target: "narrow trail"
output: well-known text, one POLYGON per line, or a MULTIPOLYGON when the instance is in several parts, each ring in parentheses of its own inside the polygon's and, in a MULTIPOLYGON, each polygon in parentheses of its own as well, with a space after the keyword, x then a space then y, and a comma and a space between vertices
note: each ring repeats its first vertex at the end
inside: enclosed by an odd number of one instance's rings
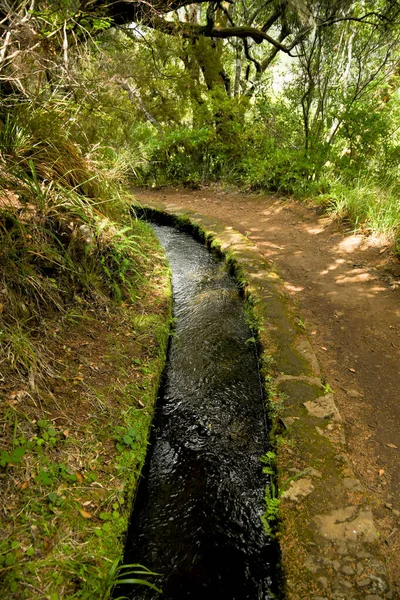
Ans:
POLYGON ((319 215, 315 210, 288 200, 258 195, 245 195, 212 187, 197 191, 174 189, 135 191, 138 201, 159 199, 168 204, 210 216, 246 235, 276 267, 298 311, 299 322, 304 324, 319 360, 327 383, 332 387, 344 422, 349 455, 355 472, 371 494, 374 513, 393 580, 395 598, 400 598, 400 315, 400 262, 390 258, 384 246, 360 235, 355 235, 344 226, 326 216, 319 215))

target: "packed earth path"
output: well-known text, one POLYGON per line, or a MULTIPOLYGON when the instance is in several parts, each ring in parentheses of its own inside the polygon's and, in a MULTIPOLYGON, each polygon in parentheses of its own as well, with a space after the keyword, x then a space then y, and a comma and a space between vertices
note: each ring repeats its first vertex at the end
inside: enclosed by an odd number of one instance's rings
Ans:
POLYGON ((383 553, 387 558, 393 586, 393 598, 400 598, 400 309, 400 262, 392 257, 384 241, 355 233, 343 224, 311 207, 278 196, 247 194, 213 187, 192 191, 184 189, 136 190, 135 195, 139 202, 162 200, 167 206, 189 210, 218 219, 222 224, 233 227, 249 238, 275 267, 283 280, 287 293, 295 304, 299 323, 306 329, 321 366, 326 383, 332 388, 344 423, 348 453, 355 473, 370 494, 383 553))

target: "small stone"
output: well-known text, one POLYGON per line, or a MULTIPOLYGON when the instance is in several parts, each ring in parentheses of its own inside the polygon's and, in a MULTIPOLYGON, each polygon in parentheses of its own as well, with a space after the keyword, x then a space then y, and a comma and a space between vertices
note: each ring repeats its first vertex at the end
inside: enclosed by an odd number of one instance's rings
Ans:
POLYGON ((385 507, 390 510, 393 510, 393 505, 390 503, 385 503, 385 507))
POLYGON ((351 398, 362 398, 363 396, 363 394, 354 389, 346 389, 346 394, 351 398))
POLYGON ((340 562, 336 560, 334 560, 333 562, 332 560, 332 565, 335 570, 338 571, 340 567, 340 562))
POLYGON ((359 480, 355 478, 344 478, 343 483, 346 489, 350 491, 363 491, 362 485, 361 484, 359 480))
POLYGON ((364 565, 360 562, 357 565, 357 575, 359 576, 363 573, 364 569, 364 565))
POLYGON ((322 576, 318 578, 318 582, 319 582, 322 588, 327 589, 328 585, 328 581, 326 577, 322 577, 322 576))
POLYGON ((286 498, 295 502, 299 502, 301 498, 302 498, 310 494, 314 489, 314 487, 310 478, 303 478, 298 480, 290 482, 290 487, 282 494, 282 498, 286 498))
POLYGON ((355 571, 354 570, 353 568, 348 565, 346 565, 341 568, 342 573, 343 573, 347 575, 353 575, 355 571))
POLYGON ((350 582, 345 580, 342 580, 340 583, 341 586, 347 588, 347 589, 351 589, 353 586, 354 585, 350 582))
POLYGON ((370 553, 369 553, 365 551, 361 551, 357 553, 357 557, 361 559, 364 558, 369 558, 371 556, 370 553))
POLYGON ((289 429, 290 426, 295 422, 293 418, 291 417, 284 417, 286 418, 281 418, 280 420, 283 425, 285 429, 289 429))
POLYGON ((383 600, 382 597, 375 594, 370 594, 365 597, 365 600, 383 600))
POLYGON ((314 468, 310 467, 309 470, 309 474, 314 477, 321 478, 322 478, 322 472, 314 468))
POLYGON ((365 578, 356 582, 359 587, 365 587, 371 584, 371 579, 369 578, 365 578))
POLYGON ((318 398, 314 401, 308 401, 304 403, 304 405, 310 415, 318 418, 325 419, 332 417, 333 421, 340 422, 341 418, 335 403, 334 398, 332 394, 328 394, 318 398))
POLYGON ((399 517, 400 515, 400 511, 395 509, 393 509, 393 511, 392 511, 394 516, 399 517))

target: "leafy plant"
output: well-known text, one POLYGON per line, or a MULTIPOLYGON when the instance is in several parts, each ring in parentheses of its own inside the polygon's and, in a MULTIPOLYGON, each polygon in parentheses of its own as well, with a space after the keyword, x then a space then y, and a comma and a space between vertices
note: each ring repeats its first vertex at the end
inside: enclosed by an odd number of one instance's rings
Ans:
POLYGON ((6 467, 12 465, 19 464, 22 460, 26 453, 27 449, 25 446, 19 446, 15 448, 10 452, 4 451, 0 451, 0 467, 6 467))
POLYGON ((132 427, 127 429, 119 427, 114 437, 116 441, 116 447, 119 452, 122 452, 128 448, 133 449, 138 438, 138 434, 136 430, 132 427))

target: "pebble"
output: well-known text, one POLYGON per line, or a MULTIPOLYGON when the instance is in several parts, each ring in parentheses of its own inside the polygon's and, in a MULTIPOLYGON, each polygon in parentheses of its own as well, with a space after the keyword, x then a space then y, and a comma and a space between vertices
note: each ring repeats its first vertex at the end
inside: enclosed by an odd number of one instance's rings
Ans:
POLYGON ((355 571, 354 570, 351 566, 346 565, 342 567, 341 572, 347 575, 353 575, 355 571))
POLYGON ((338 571, 340 567, 340 562, 336 560, 334 560, 333 562, 332 560, 332 565, 335 570, 338 571))
POLYGON ((363 396, 363 394, 354 389, 346 389, 346 394, 351 398, 362 398, 363 396))
POLYGON ((328 581, 326 577, 320 577, 319 576, 318 581, 323 588, 326 589, 328 586, 328 581))
POLYGON ((359 576, 363 573, 364 569, 364 567, 363 563, 359 562, 357 565, 357 575, 359 575, 359 576))
POLYGON ((365 578, 356 582, 359 587, 364 587, 368 586, 371 582, 371 579, 367 578, 365 578))
POLYGON ((357 553, 357 557, 362 559, 363 558, 369 558, 371 556, 368 552, 364 551, 361 551, 357 553))
POLYGON ((375 594, 370 594, 365 597, 365 600, 383 600, 382 597, 375 594))

